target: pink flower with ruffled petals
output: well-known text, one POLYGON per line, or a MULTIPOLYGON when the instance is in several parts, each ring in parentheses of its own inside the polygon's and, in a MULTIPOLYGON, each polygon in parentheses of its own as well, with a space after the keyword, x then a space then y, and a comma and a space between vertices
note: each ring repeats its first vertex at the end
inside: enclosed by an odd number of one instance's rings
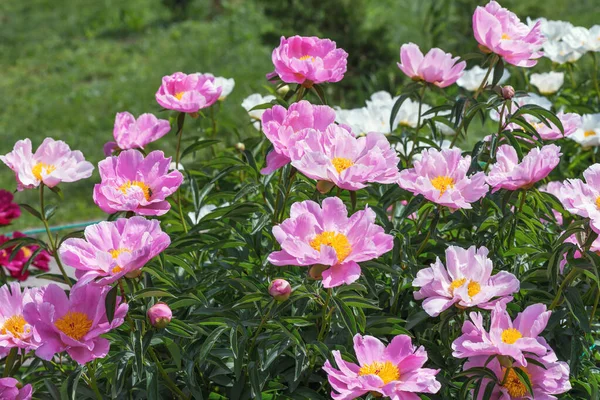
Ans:
POLYGON ((106 143, 104 147, 105 156, 109 156, 117 149, 125 150, 130 149, 142 149, 150 143, 159 139, 168 133, 171 130, 170 121, 156 118, 153 114, 148 113, 140 115, 137 119, 129 112, 121 112, 116 115, 113 133, 115 141, 106 143))
MULTIPOLYGON (((541 357, 530 355, 531 359, 535 360, 538 364, 531 363, 525 367, 516 362, 513 368, 518 368, 528 376, 532 386, 533 393, 529 395, 526 387, 521 381, 514 370, 509 371, 495 358, 487 363, 488 356, 481 356, 469 358, 462 369, 466 371, 472 368, 485 367, 493 371, 496 376, 496 384, 489 398, 501 400, 524 399, 533 399, 556 400, 556 394, 561 394, 571 390, 571 385, 569 381, 570 368, 566 362, 558 361, 555 353, 552 351, 541 357)), ((480 388, 486 388, 491 379, 484 378, 480 388)), ((476 400, 483 400, 484 390, 480 390, 476 400)))
POLYGON ((0 399, 7 400, 30 400, 32 397, 32 388, 31 383, 21 387, 18 381, 10 376, 5 378, 0 378, 0 399))
POLYGON ((503 58, 507 63, 522 67, 531 67, 537 64, 537 59, 543 56, 541 48, 546 39, 541 32, 540 20, 531 28, 521 22, 515 14, 507 9, 502 7, 495 1, 490 1, 485 7, 477 6, 472 19, 475 38, 484 52, 492 52, 503 58))
POLYGON ((352 133, 340 126, 333 124, 328 127, 322 132, 312 129, 308 129, 299 133, 294 145, 290 150, 292 165, 309 178, 321 181, 330 182, 340 188, 353 191, 365 188, 368 183, 382 183, 387 184, 396 182, 398 175, 398 166, 399 160, 396 151, 392 149, 387 139, 383 134, 372 132, 364 136, 356 138, 352 133))
POLYGON ((41 295, 40 289, 21 289, 18 283, 14 282, 0 287, 0 357, 5 356, 11 348, 15 348, 23 349, 25 352, 36 349, 40 343, 40 337, 34 326, 26 322, 23 315, 23 308, 27 304, 35 301, 36 297, 41 295))
POLYGON ((337 369, 327 359, 323 368, 328 375, 328 380, 333 389, 331 396, 337 400, 349 400, 358 398, 369 392, 373 393, 377 397, 385 396, 394 399, 419 400, 418 393, 437 393, 442 386, 435 377, 439 370, 423 368, 428 358, 423 346, 417 347, 412 344, 411 339, 408 335, 398 335, 386 346, 379 340, 372 336, 362 336, 358 333, 354 338, 354 348, 358 361, 358 365, 342 359, 340 352, 336 350, 332 351, 336 363, 337 369))
POLYGON ((535 129, 542 139, 547 140, 555 140, 570 136, 572 134, 581 127, 582 122, 580 115, 573 113, 565 113, 561 111, 556 115, 563 126, 564 135, 556 125, 549 121, 550 127, 536 119, 526 114, 525 118, 535 129))
POLYGON ((399 176, 398 183, 400 187, 411 192, 416 195, 420 194, 430 201, 455 209, 462 208, 468 209, 472 208, 471 203, 476 202, 486 195, 490 187, 485 183, 485 175, 482 171, 470 176, 466 176, 472 160, 469 155, 462 157, 461 150, 457 148, 438 150, 430 148, 422 151, 420 160, 414 160, 413 168, 402 170, 399 176))
POLYGON ((294 36, 289 38, 281 37, 280 44, 272 53, 272 61, 275 67, 274 73, 267 76, 271 77, 276 74, 283 82, 302 84, 306 87, 326 82, 338 82, 343 78, 347 68, 347 59, 348 55, 342 48, 336 48, 336 43, 328 39, 321 39, 317 37, 308 37, 294 36))
POLYGON ((132 211, 140 215, 164 215, 170 208, 170 204, 165 199, 177 190, 183 180, 183 175, 177 170, 169 172, 170 158, 165 158, 162 151, 153 151, 145 157, 138 150, 125 150, 116 157, 109 157, 102 161, 98 165, 102 183, 95 185, 93 195, 94 201, 104 212, 113 213, 121 211, 132 211))
POLYGON ((219 98, 222 91, 222 87, 216 85, 214 76, 210 74, 204 74, 196 73, 187 75, 181 72, 177 72, 169 76, 162 77, 162 83, 155 95, 156 100, 163 108, 186 113, 195 113, 214 104, 219 98))
POLYGON ((498 148, 496 155, 497 162, 493 164, 487 177, 487 182, 492 188, 492 194, 500 189, 515 190, 522 188, 530 188, 537 182, 547 177, 550 172, 557 166, 560 161, 560 147, 552 144, 538 148, 534 148, 519 162, 518 156, 516 150, 510 145, 503 145, 498 148))
POLYGON ((322 206, 310 200, 295 203, 291 206, 290 217, 273 228, 273 235, 281 246, 281 250, 269 254, 268 261, 277 266, 311 266, 315 265, 330 266, 322 274, 324 287, 328 288, 351 283, 360 278, 361 270, 358 263, 374 259, 391 250, 393 246, 393 237, 385 233, 383 228, 374 223, 376 215, 369 207, 357 212, 349 218, 346 207, 341 199, 334 197, 323 199, 322 206))
MULTIPOLYGON (((23 281, 29 277, 29 271, 23 272, 23 267, 39 248, 37 245, 28 244, 21 247, 16 255, 11 260, 11 256, 15 246, 11 246, 6 248, 0 249, 0 266, 5 267, 13 278, 23 281)), ((30 267, 32 266, 44 271, 48 271, 51 257, 49 253, 45 250, 41 250, 36 256, 34 260, 30 263, 30 267)), ((20 232, 14 232, 12 236, 13 239, 28 237, 20 232)), ((0 245, 11 239, 3 235, 0 235, 0 245)))
POLYGON ((20 217, 21 211, 19 205, 13 202, 14 197, 12 193, 8 191, 0 189, 0 226, 5 225, 10 225, 11 221, 20 217))
POLYGON ((413 80, 417 81, 422 80, 442 88, 446 87, 453 84, 461 77, 466 66, 466 61, 457 62, 460 57, 453 57, 451 53, 446 53, 442 50, 438 48, 433 48, 424 56, 419 47, 413 43, 403 44, 400 50, 400 58, 401 62, 397 64, 400 70, 413 80))
POLYGON ((335 121, 336 115, 334 110, 327 106, 314 106, 307 101, 303 100, 293 104, 286 110, 283 106, 276 105, 269 109, 265 110, 262 116, 262 129, 266 136, 273 145, 274 149, 266 156, 266 167, 261 170, 261 174, 269 174, 289 163, 291 161, 289 157, 290 150, 295 144, 297 135, 296 134, 304 129, 311 128, 316 130, 322 132, 335 121))
POLYGON ((151 259, 167 248, 171 242, 168 235, 162 231, 158 220, 148 220, 138 215, 128 219, 122 218, 112 222, 102 222, 89 226, 85 230, 85 238, 71 238, 64 241, 59 250, 63 263, 76 269, 76 275, 78 279, 78 285, 84 284, 96 279, 96 283, 100 285, 106 285, 114 282, 130 272, 140 269, 151 259))
POLYGON ((35 328, 41 337, 41 344, 36 350, 35 355, 44 360, 51 360, 55 354, 65 351, 79 364, 84 364, 96 358, 102 358, 106 356, 109 350, 110 344, 109 340, 99 336, 121 325, 128 310, 128 304, 122 303, 118 296, 113 320, 109 323, 106 314, 105 298, 111 287, 92 285, 81 285, 73 287, 68 298, 64 290, 55 284, 51 284, 46 287, 43 295, 39 301, 26 304, 24 308, 24 319, 35 328))
POLYGON ((0 158, 9 168, 15 172, 17 184, 17 190, 31 189, 37 187, 42 183, 49 187, 54 187, 62 182, 73 182, 90 177, 94 168, 90 162, 85 161, 83 154, 79 151, 71 151, 70 147, 63 141, 56 141, 51 138, 46 138, 34 154, 30 139, 19 140, 14 146, 13 151, 0 158))
POLYGON ((446 267, 438 257, 431 267, 419 270, 413 282, 413 286, 422 288, 414 294, 415 299, 420 300, 424 299, 423 308, 429 315, 434 317, 455 304, 461 308, 479 307, 485 309, 493 309, 497 302, 507 303, 512 300, 511 294, 519 291, 520 281, 511 273, 502 271, 492 276, 493 265, 491 260, 487 257, 488 251, 487 247, 476 248, 475 246, 465 249, 455 246, 449 246, 446 250, 446 267))
POLYGON ((465 358, 477 356, 485 356, 498 355, 511 357, 522 365, 527 366, 526 356, 534 355, 543 356, 551 350, 544 338, 538 335, 546 328, 551 312, 546 310, 546 305, 540 303, 529 306, 522 312, 518 314, 513 323, 506 309, 506 304, 499 302, 491 312, 491 323, 489 333, 483 326, 483 317, 480 313, 470 312, 471 321, 465 321, 462 328, 462 335, 453 342, 452 346, 454 358, 465 358))

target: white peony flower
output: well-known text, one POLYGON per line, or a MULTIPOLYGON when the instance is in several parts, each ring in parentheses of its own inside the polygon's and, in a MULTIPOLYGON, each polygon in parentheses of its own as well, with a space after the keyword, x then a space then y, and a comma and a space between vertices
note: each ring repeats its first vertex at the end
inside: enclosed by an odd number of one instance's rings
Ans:
POLYGON ((185 170, 184 166, 180 162, 178 166, 175 161, 172 161, 169 166, 169 170, 174 170, 176 169, 181 171, 185 170))
MULTIPOLYGON (((467 90, 475 92, 479 87, 487 72, 487 69, 484 69, 478 66, 476 66, 469 70, 465 70, 462 76, 458 79, 456 83, 461 87, 467 90)), ((502 84, 509 79, 510 73, 505 69, 501 78, 498 84, 502 84)), ((488 85, 492 83, 493 79, 493 74, 490 75, 487 81, 488 85)))
POLYGON ((365 107, 347 110, 336 107, 336 122, 346 125, 350 127, 352 132, 357 136, 369 132, 369 119, 370 117, 368 111, 365 107))
POLYGON ((248 113, 253 122, 254 127, 258 130, 260 130, 260 121, 263 113, 266 110, 262 109, 249 111, 256 106, 276 100, 275 96, 269 95, 263 97, 262 95, 256 93, 249 96, 243 100, 241 105, 248 113))
MULTIPOLYGON (((550 110, 552 106, 552 102, 543 96, 529 92, 527 96, 519 97, 515 97, 511 100, 513 101, 512 110, 513 114, 517 109, 517 107, 520 107, 524 105, 532 104, 537 105, 545 109, 550 110)), ((490 110, 490 118, 495 121, 499 121, 499 112, 495 110, 490 110)), ((506 110, 504 115, 508 114, 508 110, 506 110)))
POLYGON ((558 91, 564 82, 564 72, 548 72, 546 73, 537 73, 531 74, 530 79, 531 84, 537 88, 542 94, 547 95, 552 94, 558 91))
POLYGON ((568 137, 581 145, 585 147, 594 146, 600 146, 600 113, 595 114, 589 114, 583 115, 581 120, 582 122, 581 127, 568 137))
POLYGON ((584 53, 590 50, 589 43, 593 42, 591 35, 590 30, 584 27, 572 27, 569 31, 563 38, 562 40, 574 50, 579 52, 584 53))
POLYGON ((567 63, 567 62, 571 63, 577 61, 584 53, 574 50, 570 45, 565 42, 561 41, 549 41, 544 44, 543 48, 544 56, 548 58, 552 61, 561 64, 567 63))
POLYGON ((214 79, 215 86, 223 88, 219 99, 220 101, 224 100, 233 90, 235 85, 235 81, 233 78, 215 77, 213 74, 208 73, 204 74, 213 77, 214 79))
MULTIPOLYGON (((410 99, 406 99, 401 106, 399 110, 394 124, 407 127, 416 128, 418 123, 419 115, 419 105, 418 101, 413 101, 410 99)), ((423 103, 421 107, 421 115, 431 109, 431 106, 423 103)), ((434 115, 429 115, 421 119, 421 123, 426 119, 430 118, 434 115)))
POLYGON ((193 224, 195 225, 205 216, 212 212, 218 208, 222 207, 226 207, 230 205, 228 202, 224 202, 221 206, 217 207, 216 205, 212 204, 208 204, 201 207, 197 214, 197 216, 195 212, 190 212, 189 211, 188 216, 193 224))
POLYGON ((596 52, 600 51, 600 25, 594 25, 589 29, 590 35, 590 40, 588 43, 588 50, 596 52))
POLYGON ((548 20, 544 18, 540 18, 533 20, 527 17, 527 22, 530 28, 534 26, 537 21, 541 21, 541 26, 540 26, 542 35, 549 41, 558 41, 562 39, 569 31, 573 27, 572 23, 564 21, 560 21, 548 20))

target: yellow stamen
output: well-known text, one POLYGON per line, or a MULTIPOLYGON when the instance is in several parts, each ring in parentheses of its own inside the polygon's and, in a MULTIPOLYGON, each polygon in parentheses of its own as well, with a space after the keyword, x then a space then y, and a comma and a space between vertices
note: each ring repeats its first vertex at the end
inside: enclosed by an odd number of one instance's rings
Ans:
POLYGON ((352 249, 349 242, 347 237, 343 234, 331 231, 327 231, 316 235, 314 239, 310 243, 311 247, 318 251, 322 250, 321 249, 321 245, 326 245, 331 247, 336 251, 337 258, 340 263, 351 253, 352 249))
POLYGON ((85 313, 81 312, 76 312, 70 311, 55 322, 55 326, 62 332, 66 335, 76 340, 81 340, 90 330, 92 326, 92 322, 85 313))
MULTIPOLYGON (((1 334, 6 335, 7 331, 11 333, 15 338, 20 338, 23 333, 25 333, 25 328, 26 322, 23 316, 19 315, 15 315, 5 320, 1 330, 0 329, 1 334)), ((29 328, 28 331, 29 333, 29 328)))
POLYGON ((111 253, 112 258, 116 259, 119 255, 125 252, 130 253, 132 252, 129 249, 125 248, 119 248, 117 249, 109 250, 110 255, 111 253))
POLYGON ((298 59, 302 61, 309 60, 309 59, 314 62, 314 57, 313 57, 309 55, 305 55, 301 57, 298 59))
POLYGON ((431 180, 431 185, 432 183, 433 187, 440 191, 440 196, 443 195, 448 188, 453 188, 455 183, 454 179, 448 176, 439 176, 431 180))
POLYGON ((370 375, 375 375, 382 379, 384 385, 385 385, 393 381, 399 380, 400 376, 400 372, 397 366, 390 361, 382 362, 377 362, 377 361, 370 364, 365 365, 361 367, 358 374, 359 376, 370 375))
POLYGON ((35 178, 40 181, 42 180, 42 174, 45 169, 45 175, 47 175, 56 170, 56 167, 53 165, 40 162, 41 163, 37 163, 32 169, 32 172, 35 178))
POLYGON ((122 271, 123 270, 120 266, 116 266, 112 269, 112 273, 115 274, 116 274, 122 271))
POLYGON ((462 278, 460 279, 456 279, 451 282, 449 289, 452 294, 456 288, 460 287, 466 282, 466 278, 462 278))
POLYGON ((584 137, 586 137, 595 136, 596 134, 597 133, 593 130, 589 130, 584 132, 584 137))
POLYGON ((140 188, 143 192, 146 201, 149 201, 152 196, 153 192, 152 191, 144 182, 138 181, 127 181, 126 183, 122 184, 119 188, 119 189, 123 194, 127 194, 128 190, 132 187, 136 187, 140 188))
POLYGON ((513 328, 509 328, 509 329, 504 330, 501 335, 501 339, 503 343, 509 344, 513 344, 519 339, 523 337, 521 333, 517 329, 513 328))
POLYGON ((470 281, 468 285, 468 294, 471 298, 472 297, 476 295, 481 291, 481 287, 479 283, 474 281, 470 281))
POLYGON ((595 201, 595 203, 598 209, 600 209, 600 196, 598 196, 595 201))
MULTIPOLYGON (((518 376, 514 371, 515 367, 510 369, 506 378, 505 382, 502 386, 506 388, 511 398, 521 398, 527 394, 527 389, 525 385, 521 381, 518 376)), ((531 376, 526 369, 522 367, 518 367, 521 371, 525 372, 527 376, 531 379, 531 376)), ((505 373, 505 370, 502 371, 505 373)))
POLYGON ((508 34, 504 33, 503 33, 501 37, 502 40, 510 40, 511 38, 508 34))
POLYGON ((183 96, 186 93, 184 92, 178 92, 176 93, 175 93, 174 97, 178 99, 179 100, 181 100, 183 96))
POLYGON ((27 259, 29 259, 31 256, 33 252, 28 248, 26 247, 22 247, 21 250, 23 254, 23 256, 27 259))
POLYGON ((331 160, 331 161, 333 165, 336 169, 338 173, 340 173, 350 167, 354 165, 354 164, 350 159, 346 158, 336 157, 331 160))

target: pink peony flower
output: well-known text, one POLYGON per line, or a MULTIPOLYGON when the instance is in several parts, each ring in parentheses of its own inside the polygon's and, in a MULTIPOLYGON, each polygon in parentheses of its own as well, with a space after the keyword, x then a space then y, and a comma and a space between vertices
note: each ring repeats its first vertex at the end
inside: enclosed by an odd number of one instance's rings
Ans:
POLYGON ((287 164, 291 161, 289 157, 290 148, 294 146, 298 132, 305 129, 310 128, 322 132, 335 121, 336 115, 334 110, 327 106, 315 106, 304 100, 293 104, 286 110, 283 106, 276 105, 271 108, 266 110, 262 115, 262 129, 266 136, 275 148, 267 155, 266 162, 266 167, 261 170, 261 174, 269 174, 287 164))
POLYGON ((376 258, 391 250, 393 246, 393 236, 384 233, 383 228, 374 223, 376 215, 369 207, 357 212, 348 219, 346 207, 340 198, 334 197, 323 199, 322 207, 310 200, 295 203, 291 206, 290 217, 277 226, 273 227, 273 235, 281 246, 281 250, 271 253, 268 258, 269 262, 278 266, 296 265, 301 266, 323 265, 329 267, 322 272, 324 287, 328 288, 351 283, 360 278, 361 270, 358 263, 376 258))
POLYGON ((336 370, 327 359, 323 368, 328 373, 328 380, 333 389, 331 396, 337 400, 349 400, 358 398, 370 392, 376 397, 386 396, 395 399, 417 400, 421 398, 415 393, 437 393, 442 386, 434 376, 440 371, 423 367, 428 358, 424 346, 418 347, 412 345, 411 338, 407 335, 396 335, 387 346, 373 336, 362 336, 358 333, 354 338, 354 348, 358 361, 358 365, 342 359, 340 352, 336 350, 332 351, 337 367, 336 370))
MULTIPOLYGON (((528 376, 532 385, 533 393, 529 395, 526 387, 513 370, 507 371, 496 358, 492 359, 489 363, 486 363, 488 357, 484 356, 472 357, 465 363, 464 368, 465 371, 471 368, 482 367, 486 367, 492 370, 496 376, 497 380, 496 384, 490 398, 500 400, 523 399, 533 399, 556 400, 555 394, 565 393, 571 389, 569 378, 570 369, 567 363, 558 360, 554 352, 549 352, 541 358, 532 354, 531 358, 545 367, 532 363, 527 366, 516 365, 512 368, 517 368, 524 372, 528 376)), ((481 388, 486 388, 491 379, 484 378, 482 383, 481 388)), ((479 394, 476 400, 483 400, 484 390, 480 390, 479 394)))
POLYGON ((0 287, 0 357, 4 357, 12 347, 22 349, 26 352, 35 349, 40 345, 40 338, 34 327, 26 322, 23 315, 23 308, 27 304, 35 301, 35 298, 41 296, 41 291, 38 289, 24 289, 22 292, 19 283, 14 282, 0 287))
MULTIPOLYGON (((578 259, 582 257, 582 253, 583 249, 582 244, 580 244, 577 238, 577 234, 573 234, 563 241, 566 243, 571 243, 575 245, 579 249, 574 251, 573 256, 574 259, 578 259)), ((600 254, 600 236, 594 240, 590 246, 589 251, 594 252, 600 254)), ((567 254, 565 253, 562 260, 560 262, 559 266, 559 270, 560 274, 564 274, 564 269, 568 262, 567 258, 567 254)))
POLYGON ((511 294, 519 291, 520 281, 511 273, 502 271, 492 276, 493 263, 487 256, 489 250, 485 247, 478 248, 471 246, 468 250, 455 246, 449 246, 446 250, 446 268, 439 259, 428 268, 421 269, 413 282, 413 286, 422 288, 414 294, 415 299, 420 300, 424 299, 423 308, 429 315, 435 317, 454 304, 461 308, 478 307, 485 309, 493 309, 495 304, 500 301, 506 303, 512 300, 511 294))
POLYGON ((222 91, 222 87, 216 85, 214 75, 196 73, 188 75, 181 72, 177 72, 169 76, 162 77, 162 84, 156 93, 155 97, 158 103, 166 109, 187 113, 195 113, 214 104, 219 98, 222 91))
POLYGON ((107 285, 119 279, 129 273, 140 269, 151 259, 160 253, 170 245, 170 237, 161 230, 159 220, 148 220, 138 215, 129 219, 121 218, 113 222, 102 222, 89 226, 85 230, 85 239, 79 238, 71 238, 64 241, 59 250, 60 256, 64 263, 76 269, 76 275, 79 280, 77 285, 85 284, 96 278, 99 285, 107 285))
POLYGON ((46 138, 33 155, 32 146, 30 139, 19 140, 14 146, 13 151, 0 158, 9 168, 15 172, 17 183, 17 190, 36 188, 42 183, 49 187, 53 187, 62 182, 73 182, 90 177, 94 168, 90 162, 85 161, 83 154, 79 151, 71 151, 70 147, 63 141, 56 141, 51 138, 46 138))
POLYGON ((148 317, 152 326, 156 327, 161 329, 166 327, 170 322, 172 318, 172 312, 169 306, 165 303, 159 302, 148 309, 147 314, 148 317))
POLYGON ((480 313, 470 312, 471 321, 465 321, 462 328, 462 335, 452 343, 453 357, 460 358, 495 355, 510 356, 522 366, 527 366, 526 357, 533 355, 544 356, 551 349, 547 344, 544 338, 539 335, 547 325, 551 312, 546 310, 546 306, 540 303, 529 306, 512 321, 506 310, 506 304, 498 303, 492 311, 490 331, 486 331, 483 326, 483 317, 480 313))
POLYGON ((95 185, 93 195, 94 201, 104 212, 113 213, 120 211, 132 211, 141 215, 164 215, 170 208, 170 204, 164 199, 176 191, 183 181, 183 175, 177 170, 169 172, 170 158, 165 158, 162 151, 153 151, 145 157, 139 152, 135 150, 127 150, 114 157, 109 157, 102 161, 98 165, 102 183, 95 185))
POLYGON ((275 279, 269 284, 268 291, 271 296, 277 301, 285 301, 290 297, 292 290, 291 286, 287 280, 283 279, 275 279))
POLYGON ((105 298, 110 288, 106 286, 88 285, 81 285, 72 288, 69 297, 58 285, 50 284, 46 288, 41 299, 37 302, 27 303, 24 308, 24 317, 27 322, 35 327, 41 338, 41 344, 36 350, 35 355, 45 360, 51 360, 55 354, 65 351, 79 364, 84 364, 96 358, 101 358, 106 356, 109 350, 110 341, 99 336, 121 325, 128 310, 128 304, 122 303, 118 297, 113 321, 109 324, 105 311, 105 298))
POLYGON ((561 111, 556 115, 563 126, 564 134, 552 123, 548 121, 551 126, 549 127, 542 122, 527 115, 524 117, 536 130, 542 139, 547 140, 555 140, 570 136, 572 134, 581 127, 581 116, 574 113, 565 113, 561 111))
POLYGON ((456 148, 439 150, 430 148, 422 151, 420 160, 415 160, 412 168, 401 171, 398 180, 399 186, 417 195, 421 194, 430 201, 455 209, 462 208, 468 209, 472 208, 470 203, 475 202, 485 196, 489 189, 485 182, 485 176, 484 172, 478 172, 468 178, 466 174, 470 166, 471 159, 469 155, 462 157, 461 150, 456 148))
POLYGON ((306 87, 326 82, 337 82, 342 79, 347 68, 347 60, 348 54, 342 49, 336 48, 336 43, 328 39, 320 39, 316 37, 308 37, 294 36, 289 38, 281 37, 280 45, 272 51, 272 59, 275 69, 274 74, 279 76, 281 80, 287 83, 295 83, 302 84, 306 87))
POLYGON ((331 124, 323 133, 312 129, 304 130, 296 140, 295 144, 290 150, 290 156, 293 166, 306 176, 315 180, 331 182, 342 189, 357 190, 365 188, 369 182, 384 183, 394 183, 398 177, 398 168, 399 158, 383 134, 373 132, 358 138, 341 126, 331 124))
POLYGON ((19 205, 13 202, 14 197, 12 193, 8 191, 0 189, 0 226, 9 225, 11 221, 20 217, 21 211, 19 205))
POLYGON ((424 56, 419 47, 413 43, 403 44, 400 50, 400 58, 401 62, 397 64, 401 71, 403 72, 413 80, 417 81, 422 80, 442 88, 446 87, 453 84, 461 77, 466 66, 466 61, 457 62, 460 57, 452 57, 452 54, 446 53, 442 50, 438 48, 433 48, 424 56))
POLYGON ((542 34, 539 21, 531 28, 521 22, 515 14, 507 9, 502 7, 495 1, 491 1, 484 7, 478 6, 473 15, 473 28, 475 38, 484 52, 492 52, 503 58, 507 63, 522 67, 531 67, 537 64, 537 59, 543 56, 541 48, 546 40, 542 34))
POLYGON ((517 152, 511 145, 501 145, 498 149, 496 155, 497 162, 493 164, 487 177, 487 182, 492 188, 492 194, 500 189, 515 190, 522 188, 529 189, 537 182, 545 178, 559 163, 561 154, 558 146, 551 144, 538 148, 533 148, 528 154, 524 156, 522 162, 519 163, 517 152))
MULTIPOLYGON (((18 252, 12 260, 10 258, 15 246, 11 246, 0 250, 0 266, 5 267, 13 278, 23 281, 27 279, 30 273, 27 271, 23 272, 23 268, 35 251, 39 249, 39 246, 35 245, 25 245, 20 248, 18 252)), ((30 266, 33 266, 44 271, 49 271, 50 254, 46 250, 42 250, 30 264, 30 266)), ((27 236, 19 232, 14 232, 12 238, 20 238, 27 236)), ((0 245, 11 239, 0 234, 0 245)))
POLYGON ((146 113, 139 116, 137 121, 133 115, 127 112, 121 112, 116 115, 113 133, 115 141, 106 143, 104 147, 104 152, 106 156, 110 156, 116 149, 124 150, 137 148, 142 149, 150 143, 159 139, 168 133, 171 130, 170 121, 156 118, 153 114, 146 113))
POLYGON ((0 378, 0 399, 7 400, 30 400, 32 397, 32 388, 31 383, 21 387, 17 380, 11 377, 6 377, 4 378, 0 378))

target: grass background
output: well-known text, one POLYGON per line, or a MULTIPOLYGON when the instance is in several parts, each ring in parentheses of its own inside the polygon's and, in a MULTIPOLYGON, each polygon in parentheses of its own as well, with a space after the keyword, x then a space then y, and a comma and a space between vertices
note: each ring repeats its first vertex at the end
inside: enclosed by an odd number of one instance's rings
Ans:
MULTIPOLYGON (((462 54, 477 50, 470 29, 470 17, 475 5, 487 2, 472 0, 333 0, 275 1, 269 0, 191 1, 183 12, 172 5, 182 2, 174 0, 28 0, 0 2, 0 155, 9 152, 17 140, 29 137, 36 148, 46 136, 64 140, 74 149, 81 149, 89 161, 96 163, 103 158, 102 145, 111 138, 115 113, 125 110, 135 114, 160 111, 154 97, 162 76, 176 71, 191 72, 211 72, 216 75, 235 78, 236 86, 221 108, 219 118, 226 145, 231 145, 241 137, 257 133, 247 124, 247 116, 240 104, 243 98, 254 92, 266 93, 264 75, 272 70, 270 54, 280 35, 315 34, 330 37, 345 45, 351 57, 347 78, 339 85, 329 87, 336 104, 351 107, 359 106, 375 90, 397 91, 404 79, 395 67, 400 45, 411 40, 425 47, 436 46, 462 54)), ((593 0, 570 2, 563 0, 523 0, 501 2, 524 18, 528 15, 566 20, 588 27, 595 23, 593 0)), ((92 203, 92 185, 100 179, 95 172, 91 179, 61 186, 69 204, 58 210, 54 224, 99 219, 106 216, 92 203)), ((0 188, 15 190, 14 175, 5 165, 0 165, 0 188)), ((9 230, 40 227, 37 220, 25 213, 9 230)), ((37 192, 28 191, 15 194, 17 202, 37 205, 37 192)), ((154 145, 168 152, 173 149, 175 137, 171 133, 154 145)), ((194 136, 202 134, 202 121, 186 126, 186 135, 194 136)))

